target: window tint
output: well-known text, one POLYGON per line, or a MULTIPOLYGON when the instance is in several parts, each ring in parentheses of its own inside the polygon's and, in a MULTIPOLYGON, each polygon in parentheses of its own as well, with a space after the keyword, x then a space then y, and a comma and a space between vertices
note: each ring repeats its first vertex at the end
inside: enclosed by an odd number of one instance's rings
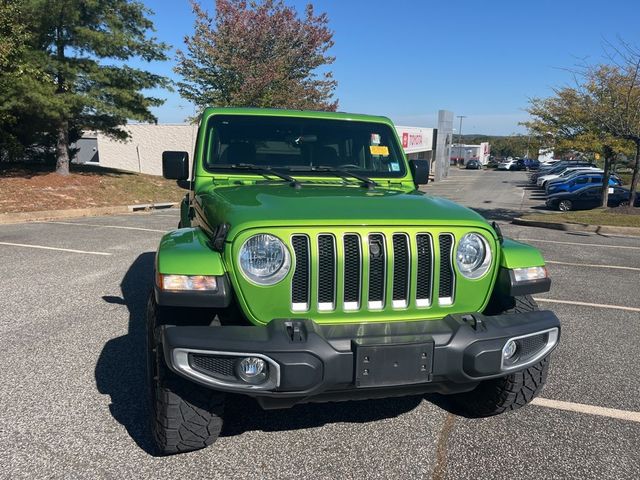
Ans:
POLYGON ((307 119, 282 117, 228 115, 211 117, 207 127, 207 154, 204 166, 209 170, 223 170, 235 164, 252 164, 262 167, 272 167, 281 170, 321 166, 347 170, 373 177, 403 177, 406 173, 403 154, 396 141, 395 133, 388 125, 372 123, 337 120, 307 119))

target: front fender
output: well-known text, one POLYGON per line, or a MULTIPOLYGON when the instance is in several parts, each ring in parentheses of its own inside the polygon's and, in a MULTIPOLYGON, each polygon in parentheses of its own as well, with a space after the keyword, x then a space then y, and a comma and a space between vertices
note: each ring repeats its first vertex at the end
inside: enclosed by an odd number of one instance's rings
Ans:
POLYGON ((544 266, 545 263, 541 253, 536 248, 524 243, 519 242, 505 237, 503 240, 501 251, 500 266, 507 269, 522 268, 538 266, 544 266))
POLYGON ((198 275, 225 275, 226 269, 221 255, 210 247, 208 236, 199 228, 181 228, 168 233, 162 237, 156 256, 156 269, 158 273, 167 274, 198 275))
POLYGON ((183 228, 171 232, 163 236, 156 257, 156 281, 154 287, 155 297, 157 304, 165 306, 207 308, 225 308, 230 304, 231 294, 231 289, 224 264, 221 255, 210 247, 208 237, 198 228, 183 228), (171 291, 161 289, 160 274, 169 275, 200 275, 215 276, 217 280, 217 286, 216 290, 198 291, 171 291))
POLYGON ((516 296, 527 295, 546 292, 550 291, 551 281, 549 277, 532 280, 522 281, 517 281, 513 270, 532 267, 542 267, 545 265, 544 260, 540 252, 535 248, 529 245, 506 238, 504 238, 501 251, 500 265, 495 294, 502 296, 516 296))

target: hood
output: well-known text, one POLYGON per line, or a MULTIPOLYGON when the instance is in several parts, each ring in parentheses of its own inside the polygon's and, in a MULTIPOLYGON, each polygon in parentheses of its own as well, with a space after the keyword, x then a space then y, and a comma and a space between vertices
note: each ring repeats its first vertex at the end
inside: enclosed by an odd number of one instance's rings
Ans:
POLYGON ((310 184, 303 184, 299 190, 281 182, 247 185, 220 185, 212 186, 198 192, 197 201, 208 224, 213 225, 228 223, 232 226, 228 238, 233 238, 239 231, 254 227, 285 226, 352 225, 357 226, 424 225, 474 226, 487 229, 488 224, 480 215, 451 201, 417 192, 408 192, 381 188, 367 189, 359 186, 310 184))

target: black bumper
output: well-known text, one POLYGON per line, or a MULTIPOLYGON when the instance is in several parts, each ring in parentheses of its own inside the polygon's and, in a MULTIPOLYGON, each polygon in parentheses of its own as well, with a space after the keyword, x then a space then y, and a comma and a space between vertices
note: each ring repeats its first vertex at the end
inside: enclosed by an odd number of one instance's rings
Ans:
MULTIPOLYGON (((449 315, 440 320, 338 325, 320 325, 310 320, 275 319, 266 326, 183 327, 165 326, 161 333, 166 362, 175 372, 198 383, 220 390, 244 393, 256 397, 264 407, 279 408, 301 402, 399 395, 424 392, 450 393, 471 390, 481 380, 497 377, 525 368, 548 354, 556 345, 559 338, 560 322, 550 310, 529 313, 488 316, 475 313, 471 315, 449 315), (233 377, 232 363, 247 355, 261 356, 268 364, 270 379, 262 385, 250 386, 233 377), (503 359, 503 348, 509 339, 524 337, 548 341, 539 351, 508 366, 503 359), (204 362, 209 370, 201 368, 204 362)), ((532 348, 530 342, 523 342, 523 351, 532 348)))

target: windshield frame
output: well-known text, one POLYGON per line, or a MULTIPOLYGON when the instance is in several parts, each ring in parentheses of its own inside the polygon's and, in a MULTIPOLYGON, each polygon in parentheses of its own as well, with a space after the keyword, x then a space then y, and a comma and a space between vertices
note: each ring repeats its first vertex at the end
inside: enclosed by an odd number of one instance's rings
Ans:
MULTIPOLYGON (((385 181, 407 181, 410 177, 410 170, 404 150, 400 146, 399 140, 394 126, 384 122, 369 121, 334 118, 311 117, 303 116, 298 117, 292 116, 265 115, 248 113, 244 114, 227 113, 212 115, 205 119, 203 143, 200 157, 201 169, 209 174, 231 176, 255 176, 256 174, 247 170, 233 168, 230 163, 217 166, 211 162, 212 151, 211 144, 215 141, 216 125, 223 121, 231 121, 241 119, 251 119, 258 120, 275 118, 285 123, 307 122, 311 123, 316 122, 339 122, 349 125, 371 126, 374 130, 379 130, 387 136, 388 146, 393 158, 398 160, 399 172, 352 169, 354 173, 385 181)), ((317 177, 324 178, 336 176, 332 174, 321 170, 295 170, 296 165, 281 166, 277 165, 255 164, 262 168, 272 168, 284 173, 298 177, 317 177)), ((317 166, 327 167, 320 162, 317 166)))

